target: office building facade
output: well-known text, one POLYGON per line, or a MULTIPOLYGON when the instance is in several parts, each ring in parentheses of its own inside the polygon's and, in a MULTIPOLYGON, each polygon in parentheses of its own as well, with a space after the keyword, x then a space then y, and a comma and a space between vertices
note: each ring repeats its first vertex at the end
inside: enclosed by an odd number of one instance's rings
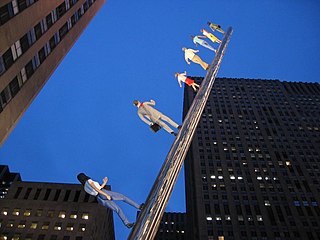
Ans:
POLYGON ((4 142, 30 104, 45 84, 51 75, 67 53, 94 16, 106 1, 104 0, 66 0, 50 1, 28 0, 3 0, 0 4, 0 127, 0 145, 4 142))
POLYGON ((187 238, 185 233, 186 223, 186 215, 185 213, 175 212, 165 212, 160 223, 157 234, 156 235, 155 240, 186 240, 189 238, 187 238))
MULTIPOLYGON (((275 80, 264 80, 217 78, 199 123, 185 162, 185 175, 187 223, 186 235, 193 239, 250 239, 254 240, 261 239, 320 239, 320 130, 320 85, 316 83, 292 83, 275 80)), ((184 96, 184 116, 196 95, 191 88, 186 86, 184 96)), ((202 78, 194 78, 200 83, 202 78)))
MULTIPOLYGON (((28 240, 91 240, 102 239, 115 240, 114 229, 113 214, 111 210, 104 207, 97 203, 95 198, 85 193, 81 184, 61 184, 33 182, 13 182, 6 197, 0 200, 0 239, 12 239, 17 240, 21 239, 28 240)), ((111 186, 107 186, 109 190, 111 186)))

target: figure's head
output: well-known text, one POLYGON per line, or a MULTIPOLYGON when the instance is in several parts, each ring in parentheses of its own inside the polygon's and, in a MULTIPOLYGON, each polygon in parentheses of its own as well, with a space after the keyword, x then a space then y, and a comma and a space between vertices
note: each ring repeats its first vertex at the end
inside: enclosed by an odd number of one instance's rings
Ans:
POLYGON ((195 36, 191 35, 191 39, 194 39, 194 37, 195 36))
POLYGON ((205 30, 203 29, 199 30, 203 33, 205 30))
POLYGON ((185 51, 187 49, 184 47, 183 46, 182 51, 185 51))
POLYGON ((78 181, 83 185, 85 185, 85 182, 89 179, 91 178, 89 177, 83 173, 79 173, 77 176, 78 181))
POLYGON ((208 22, 206 23, 209 25, 212 23, 208 22))
POLYGON ((179 73, 177 71, 175 74, 175 77, 178 77, 179 73))
POLYGON ((137 106, 141 103, 137 100, 134 100, 133 103, 133 105, 137 106))

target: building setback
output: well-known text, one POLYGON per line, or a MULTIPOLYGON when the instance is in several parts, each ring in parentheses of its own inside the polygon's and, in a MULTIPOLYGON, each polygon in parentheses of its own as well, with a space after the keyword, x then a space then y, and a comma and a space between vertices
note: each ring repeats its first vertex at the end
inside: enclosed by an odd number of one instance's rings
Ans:
POLYGON ((8 192, 9 188, 13 182, 17 181, 21 181, 21 177, 19 173, 12 173, 9 171, 9 167, 6 165, 0 165, 0 199, 6 198, 5 197, 8 192))
POLYGON ((28 0, 3 0, 0 4, 0 127, 0 145, 4 142, 32 101, 40 91, 56 68, 94 16, 102 6, 106 0, 60 0, 50 1, 28 0))
MULTIPOLYGON (((320 85, 316 83, 297 83, 283 82, 276 80, 264 80, 217 78, 199 123, 185 162, 185 175, 187 223, 186 235, 191 239, 241 239, 245 240, 290 239, 320 239, 320 170, 320 85)), ((184 116, 193 101, 195 94, 190 87, 186 87, 184 95, 184 116)), ((196 78, 197 82, 201 82, 201 78, 196 78)))
POLYGON ((160 223, 157 234, 155 238, 155 240, 185 240, 187 239, 185 235, 186 223, 186 214, 184 213, 172 212, 165 212, 160 223))
MULTIPOLYGON (((95 240, 99 239, 114 240, 114 224, 112 211, 100 205, 96 202, 95 198, 85 193, 81 184, 62 184, 34 182, 13 182, 6 197, 0 200, 0 239, 48 240, 95 240)), ((111 186, 107 186, 109 190, 111 186)))

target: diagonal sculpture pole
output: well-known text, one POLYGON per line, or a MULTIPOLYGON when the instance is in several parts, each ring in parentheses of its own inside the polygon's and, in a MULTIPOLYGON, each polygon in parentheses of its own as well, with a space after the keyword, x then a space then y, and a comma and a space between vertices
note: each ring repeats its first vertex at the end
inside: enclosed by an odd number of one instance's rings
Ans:
POLYGON ((192 104, 185 118, 182 126, 170 150, 154 184, 149 194, 144 208, 139 215, 135 225, 128 238, 130 240, 152 240, 156 235, 160 222, 173 189, 190 145, 195 131, 213 86, 216 76, 232 34, 233 28, 229 27, 212 63, 203 81, 197 94, 194 99, 192 104))

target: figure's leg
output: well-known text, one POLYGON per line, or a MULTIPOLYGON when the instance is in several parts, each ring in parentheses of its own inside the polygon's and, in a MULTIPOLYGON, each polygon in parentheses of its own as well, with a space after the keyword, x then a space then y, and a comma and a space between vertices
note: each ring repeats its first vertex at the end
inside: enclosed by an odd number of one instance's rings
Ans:
POLYGON ((139 204, 135 202, 131 199, 124 195, 120 193, 115 192, 111 192, 111 194, 110 194, 110 190, 109 193, 111 196, 113 200, 116 200, 123 201, 134 207, 138 209, 140 208, 140 205, 139 204))
POLYGON ((98 202, 102 205, 116 212, 125 225, 128 225, 129 223, 129 221, 122 210, 115 202, 108 200, 103 199, 99 196, 101 196, 100 194, 97 198, 98 202))
POLYGON ((197 91, 195 86, 194 85, 193 83, 191 86, 195 92, 196 91, 197 91))
POLYGON ((161 119, 167 122, 172 126, 176 128, 178 128, 179 125, 171 119, 165 115, 162 114, 161 117, 161 119))
POLYGON ((192 61, 201 65, 204 70, 207 70, 208 68, 208 64, 203 61, 202 60, 199 56, 195 55, 192 59, 192 61))
POLYGON ((205 41, 204 41, 202 45, 202 46, 207 48, 215 52, 217 51, 210 45, 205 41))
POLYGON ((171 134, 174 132, 169 126, 160 120, 159 119, 156 123, 160 125, 164 130, 171 134))

